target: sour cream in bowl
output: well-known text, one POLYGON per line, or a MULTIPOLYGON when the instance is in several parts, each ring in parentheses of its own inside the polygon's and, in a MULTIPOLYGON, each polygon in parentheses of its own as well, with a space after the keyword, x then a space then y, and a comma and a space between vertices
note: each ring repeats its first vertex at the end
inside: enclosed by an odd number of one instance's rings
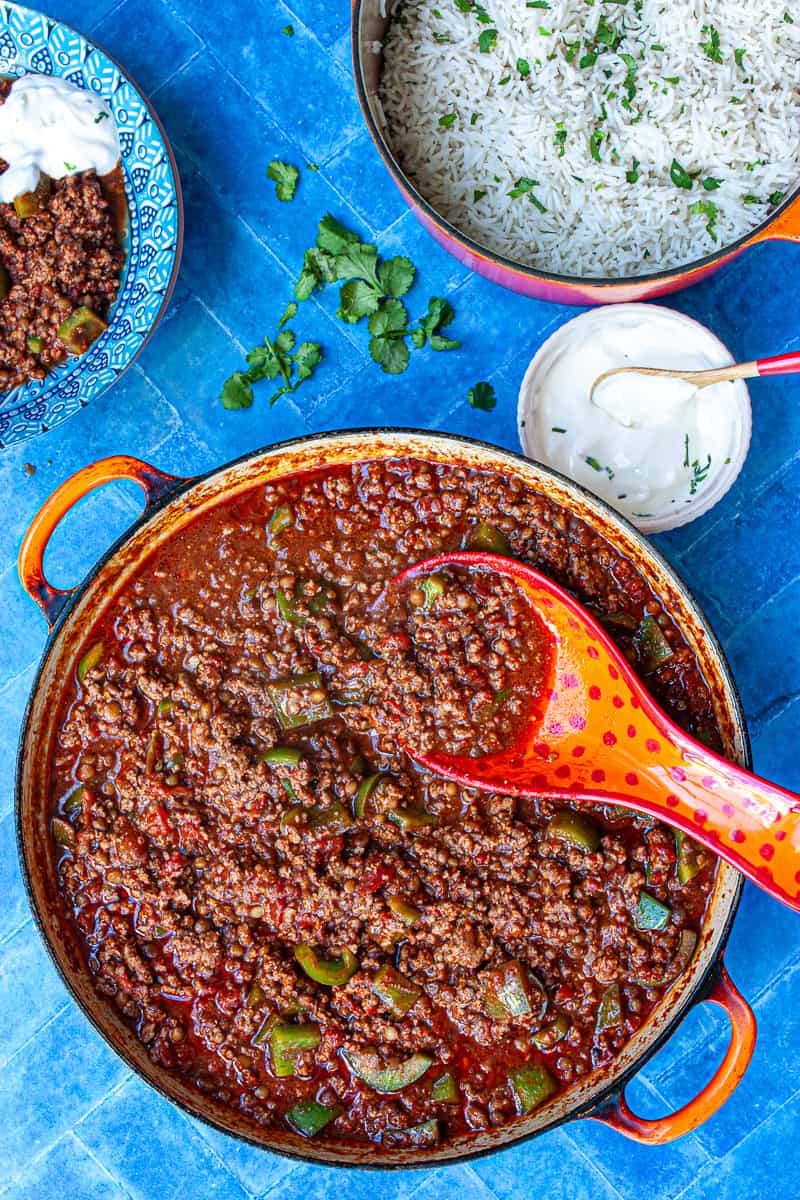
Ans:
POLYGON ((108 175, 115 167, 120 157, 118 133, 110 108, 102 98, 59 77, 29 73, 13 81, 8 95, 0 108, 0 156, 9 166, 0 176, 0 202, 9 203, 21 195, 34 192, 42 175, 57 179, 92 169, 100 176, 108 175))
POLYGON ((590 401, 591 384, 603 373, 625 365, 683 370, 717 367, 734 361, 728 350, 710 330, 680 312, 649 304, 625 304, 596 308, 566 323, 544 343, 529 365, 520 389, 518 415, 520 440, 525 454, 550 466, 599 495, 646 533, 679 527, 712 508, 730 488, 744 463, 750 441, 751 413, 748 389, 743 381, 721 383, 699 390, 684 381, 630 374, 617 375, 599 385, 590 401))

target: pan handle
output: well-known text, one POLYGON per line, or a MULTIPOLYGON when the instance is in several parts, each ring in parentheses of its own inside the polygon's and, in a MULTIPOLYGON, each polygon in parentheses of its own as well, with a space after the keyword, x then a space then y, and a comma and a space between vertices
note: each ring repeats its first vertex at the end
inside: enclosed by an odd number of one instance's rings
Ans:
POLYGON ((715 980, 703 1000, 717 1005, 724 1010, 731 1024, 731 1040, 722 1062, 713 1077, 697 1096, 675 1112, 662 1118, 648 1120, 634 1114, 627 1103, 623 1086, 589 1116, 607 1125, 635 1141, 652 1145, 670 1142, 696 1129, 714 1114, 729 1098, 743 1077, 753 1054, 756 1038, 756 1022, 751 1008, 731 980, 724 965, 720 962, 715 980))
POLYGON ((58 589, 50 585, 44 576, 43 559, 48 542, 61 520, 74 505, 97 487, 116 480, 125 479, 137 482, 145 492, 145 511, 176 488, 184 479, 163 472, 131 456, 117 455, 97 461, 79 470, 58 487, 36 514, 23 540, 18 557, 19 575, 23 586, 40 608, 51 629, 65 605, 76 589, 58 589))
POLYGON ((800 193, 780 214, 763 229, 758 232, 746 243, 751 245, 766 241, 781 240, 800 242, 800 193))

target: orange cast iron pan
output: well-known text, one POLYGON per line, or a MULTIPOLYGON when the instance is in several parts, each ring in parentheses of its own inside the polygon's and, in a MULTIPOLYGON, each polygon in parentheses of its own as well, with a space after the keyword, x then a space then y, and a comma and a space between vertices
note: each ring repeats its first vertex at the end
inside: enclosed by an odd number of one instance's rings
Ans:
POLYGON ((94 1027, 144 1080, 182 1108, 223 1131, 270 1150, 336 1165, 385 1167, 440 1164, 491 1152, 582 1116, 600 1121, 641 1142, 664 1143, 695 1129, 726 1101, 743 1075, 753 1052, 756 1025, 751 1011, 724 969, 722 954, 740 896, 742 876, 728 864, 720 861, 697 950, 688 967, 622 1052, 608 1067, 598 1069, 528 1116, 500 1128, 454 1139, 437 1147, 410 1151, 385 1146, 306 1140, 288 1130, 263 1128, 245 1114, 204 1095, 154 1063, 112 1003, 96 993, 81 948, 61 903, 47 807, 49 758, 57 722, 57 698, 88 630, 148 556, 201 513, 239 493, 295 473, 350 463, 407 456, 503 473, 538 491, 588 524, 631 561, 678 624, 711 689, 726 758, 749 765, 747 735, 735 687, 717 641, 682 582, 637 531, 602 502, 559 475, 516 454, 462 438, 420 431, 377 429, 324 434, 266 448, 195 479, 178 479, 123 454, 81 468, 58 488, 34 518, 21 546, 19 567, 21 582, 47 618, 50 631, 27 710, 18 753, 16 820, 22 869, 35 917, 54 962, 71 993, 94 1027), (664 1118, 645 1120, 629 1110, 624 1085, 673 1032, 690 1008, 702 1001, 723 1008, 731 1024, 731 1044, 709 1083, 684 1107, 664 1118), (42 564, 47 543, 64 515, 88 492, 118 478, 136 480, 145 493, 145 511, 76 588, 58 589, 48 582, 42 564))

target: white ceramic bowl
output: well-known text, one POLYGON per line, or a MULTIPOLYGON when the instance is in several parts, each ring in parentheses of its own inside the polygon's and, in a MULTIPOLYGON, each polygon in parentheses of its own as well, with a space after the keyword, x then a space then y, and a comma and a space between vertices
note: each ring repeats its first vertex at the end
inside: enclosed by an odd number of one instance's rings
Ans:
MULTIPOLYGON (((534 380, 549 369, 556 355, 573 339, 585 340, 602 328, 605 322, 618 320, 621 314, 640 315, 644 319, 652 316, 654 311, 669 317, 674 330, 682 324, 693 331, 693 341, 701 334, 710 365, 725 365, 735 362, 730 351, 711 330, 688 316, 664 306, 634 303, 599 307, 584 313, 564 324, 545 341, 531 360, 520 387, 518 407, 518 431, 523 452, 529 457, 560 471, 560 464, 550 461, 537 435, 538 422, 534 421, 534 380)), ((729 460, 690 501, 670 511, 649 517, 627 517, 644 533, 655 533, 682 526, 707 512, 723 498, 738 477, 748 452, 751 434, 751 406, 748 388, 743 381, 736 381, 731 387, 731 406, 733 421, 731 450, 729 460)))

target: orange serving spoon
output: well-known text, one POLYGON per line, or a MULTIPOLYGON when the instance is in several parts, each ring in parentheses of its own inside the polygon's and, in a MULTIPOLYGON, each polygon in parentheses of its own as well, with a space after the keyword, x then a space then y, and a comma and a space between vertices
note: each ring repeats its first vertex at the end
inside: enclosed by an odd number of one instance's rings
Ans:
POLYGON ((727 861, 777 899, 800 912, 800 797, 727 761, 681 730, 657 705, 607 634, 587 610, 554 582, 520 561, 488 552, 458 551, 435 556, 410 566, 395 577, 394 586, 447 566, 489 570, 518 582, 553 640, 548 682, 532 702, 526 727, 512 748, 478 757, 425 753, 404 747, 412 758, 427 769, 466 786, 507 794, 610 803, 643 811, 678 828, 727 861))

